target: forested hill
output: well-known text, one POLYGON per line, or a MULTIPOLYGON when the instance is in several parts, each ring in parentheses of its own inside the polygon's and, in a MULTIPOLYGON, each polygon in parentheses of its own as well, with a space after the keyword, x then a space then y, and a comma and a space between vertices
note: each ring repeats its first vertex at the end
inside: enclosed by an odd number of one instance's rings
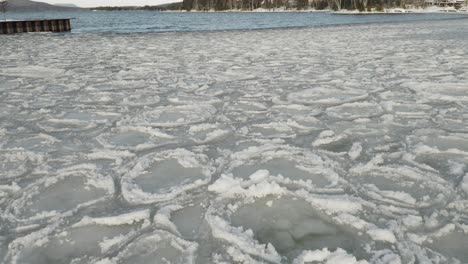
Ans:
POLYGON ((110 11, 126 11, 130 10, 151 11, 156 11, 177 10, 182 10, 182 2, 175 2, 177 3, 172 3, 153 6, 148 6, 150 5, 144 6, 106 6, 100 7, 90 8, 91 10, 110 11))
POLYGON ((83 9, 76 7, 62 6, 58 6, 45 3, 27 0, 9 0, 8 3, 8 11, 11 12, 33 12, 56 11, 60 11, 64 12, 71 11, 79 11, 83 10, 83 9))

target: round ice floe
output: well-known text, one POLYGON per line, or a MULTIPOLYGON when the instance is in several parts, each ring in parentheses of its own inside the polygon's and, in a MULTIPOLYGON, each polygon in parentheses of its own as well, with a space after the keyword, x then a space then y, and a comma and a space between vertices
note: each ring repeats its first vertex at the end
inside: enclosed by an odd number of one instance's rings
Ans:
POLYGON ((164 133, 156 129, 145 127, 120 127, 114 128, 108 133, 102 134, 97 137, 98 142, 107 148, 117 149, 122 150, 141 150, 164 145, 174 142, 174 137, 164 133))
POLYGON ((97 218, 84 217, 81 221, 68 227, 54 229, 52 225, 23 237, 18 238, 11 243, 9 247, 8 257, 11 263, 19 264, 24 263, 49 264, 50 263, 90 263, 102 258, 108 254, 117 251, 131 239, 137 236, 142 228, 149 226, 150 213, 148 210, 144 210, 116 216, 97 218))
POLYGON ((94 129, 101 125, 108 124, 119 116, 116 114, 96 113, 85 111, 70 111, 56 114, 49 118, 42 121, 38 122, 38 126, 44 130, 48 132, 70 132, 85 131, 89 130, 94 129))
POLYGON ((255 173, 260 170, 265 170, 267 175, 264 177, 269 177, 282 184, 295 188, 308 188, 309 190, 328 189, 332 189, 339 188, 340 178, 338 173, 332 168, 336 166, 339 169, 338 165, 311 152, 296 148, 287 146, 270 144, 259 147, 253 146, 238 152, 231 154, 231 161, 225 173, 231 173, 235 177, 246 179, 255 173))
POLYGON ((221 140, 225 138, 230 134, 230 130, 224 126, 219 124, 207 124, 203 123, 205 124, 200 124, 191 126, 188 131, 190 139, 191 140, 198 144, 205 144, 210 142, 217 141, 221 140))
POLYGON ((267 106, 259 102, 253 101, 248 101, 245 100, 241 101, 233 101, 225 104, 223 108, 224 110, 224 114, 230 119, 235 122, 246 122, 250 120, 260 119, 264 119, 265 115, 269 110, 267 106))
POLYGON ((52 136, 45 134, 40 133, 35 135, 20 135, 16 136, 14 135, 8 136, 13 139, 5 144, 5 147, 10 148, 20 148, 28 151, 32 151, 42 153, 50 152, 56 149, 58 143, 61 141, 52 136))
POLYGON ((312 143, 312 147, 326 150, 334 152, 347 152, 352 146, 353 142, 349 135, 344 133, 336 135, 334 131, 330 130, 326 130, 321 132, 318 136, 312 143))
POLYGON ((429 100, 438 101, 457 102, 468 102, 468 97, 466 93, 466 83, 462 82, 458 83, 452 82, 444 82, 440 83, 432 82, 406 82, 400 85, 409 88, 413 90, 422 98, 429 100))
POLYGON ((206 121, 210 118, 215 114, 216 110, 213 106, 209 105, 185 105, 181 106, 171 106, 159 107, 153 110, 141 113, 142 114, 129 121, 133 124, 142 126, 163 127, 174 127, 198 123, 206 121))
POLYGON ((424 119, 429 117, 433 109, 430 105, 413 102, 403 102, 385 101, 381 103, 382 107, 388 112, 392 113, 401 118, 415 119, 418 118, 424 119))
POLYGON ((230 111, 246 113, 251 113, 253 114, 258 113, 262 113, 268 110, 268 108, 263 104, 258 102, 252 101, 236 101, 231 103, 226 106, 226 110, 230 111))
POLYGON ((273 114, 277 116, 285 116, 289 117, 304 116, 315 116, 319 115, 322 111, 320 109, 309 106, 307 106, 299 104, 287 104, 281 103, 283 104, 278 104, 271 107, 272 113, 273 114))
POLYGON ((314 88, 288 94, 287 99, 292 102, 307 105, 318 105, 329 106, 334 105, 366 99, 368 96, 368 94, 358 91, 350 90, 344 90, 328 87, 321 88, 321 87, 314 88))
POLYGON ((99 105, 103 106, 110 105, 115 105, 123 101, 125 97, 123 93, 108 92, 104 91, 95 92, 91 92, 87 91, 89 92, 80 93, 80 94, 76 99, 80 104, 91 105, 99 105))
POLYGON ((217 194, 219 198, 210 207, 205 215, 205 219, 211 228, 213 236, 228 244, 226 253, 234 258, 250 260, 259 258, 274 263, 289 263, 305 250, 319 250, 326 248, 333 250, 341 248, 361 258, 366 257, 374 248, 367 241, 379 241, 380 246, 396 243, 396 238, 390 230, 381 229, 359 217, 365 209, 361 201, 346 195, 314 195, 304 190, 293 192, 289 191, 267 177, 259 177, 260 173, 256 173, 248 179, 244 180, 223 174, 216 182, 209 186, 208 190, 217 194))
POLYGON ((220 100, 215 97, 207 96, 202 96, 192 95, 183 93, 179 93, 174 95, 169 95, 167 98, 168 101, 174 104, 180 105, 195 104, 199 103, 204 104, 213 104, 221 102, 220 100))
POLYGON ((252 124, 248 129, 250 136, 257 138, 288 138, 296 136, 294 124, 292 121, 290 124, 281 122, 270 122, 272 123, 256 124, 252 124))
POLYGON ((273 199, 269 196, 254 202, 241 205, 235 210, 230 217, 230 222, 232 226, 252 230, 256 239, 263 244, 271 243, 280 254, 284 254, 291 253, 295 255, 303 250, 328 248, 332 249, 343 248, 353 251, 355 241, 352 236, 332 223, 320 217, 318 212, 314 212, 309 203, 305 201, 292 198, 285 197, 273 199))
POLYGON ((184 149, 176 149, 172 150, 149 154, 139 159, 131 171, 123 177, 121 181, 122 189, 122 194, 127 201, 133 204, 147 204, 171 199, 186 191, 193 189, 208 183, 215 170, 207 156, 202 154, 197 154, 184 149))
POLYGON ((378 116, 382 114, 383 110, 379 104, 372 102, 356 102, 352 103, 346 103, 338 106, 332 107, 327 108, 326 113, 330 116, 335 118, 349 120, 361 118, 369 118, 378 116))
POLYGON ((14 179, 23 175, 34 168, 34 166, 43 162, 45 157, 31 152, 19 150, 0 150, 0 180, 10 179, 14 179))
POLYGON ((324 130, 324 134, 319 135, 316 139, 320 148, 328 148, 341 149, 341 151, 352 146, 357 141, 361 142, 375 150, 380 152, 384 151, 388 152, 401 142, 399 131, 390 129, 389 127, 383 126, 379 123, 367 123, 369 122, 358 123, 351 121, 341 121, 332 124, 329 126, 330 130, 324 130), (337 136, 334 131, 342 131, 337 136), (325 139, 330 138, 327 144, 327 140, 323 141, 320 139, 325 139), (332 131, 330 132, 325 132, 326 131, 332 131))
MULTIPOLYGON (((54 106, 55 106, 56 102, 57 101, 51 98, 44 98, 38 97, 40 98, 35 98, 31 100, 27 101, 23 100, 22 101, 22 107, 26 109, 33 109, 50 108, 54 106)), ((22 100, 21 99, 19 97, 18 101, 22 100)))
POLYGON ((433 172, 427 171, 401 164, 389 165, 379 165, 380 155, 366 164, 356 166, 350 170, 350 176, 349 180, 355 185, 360 192, 362 196, 388 204, 412 208, 419 208, 426 207, 446 201, 453 191, 450 184, 433 172))
POLYGON ((312 130, 317 130, 325 128, 325 124, 315 117, 322 113, 322 110, 316 107, 311 106, 307 106, 296 104, 281 104, 279 105, 275 105, 271 107, 271 111, 268 115, 271 119, 281 123, 286 124, 296 130, 300 133, 305 133, 312 130))
MULTIPOLYGON (((244 193, 240 192, 235 196, 246 197, 235 202, 230 199, 226 200, 224 205, 217 204, 210 207, 205 217, 211 229, 214 237, 223 241, 237 250, 228 250, 226 254, 236 253, 238 259, 241 255, 244 259, 259 258, 274 263, 282 263, 283 258, 290 259, 284 263, 289 263, 304 250, 315 250, 325 248, 333 249, 342 248, 352 252, 361 254, 362 247, 357 240, 357 234, 335 223, 333 219, 327 216, 315 208, 310 203, 299 197, 285 192, 279 196, 273 192, 281 192, 270 183, 270 191, 264 192, 260 194, 254 192, 260 188, 265 188, 268 184, 264 183, 255 187, 247 188, 244 193), (259 194, 259 198, 253 198, 259 194)), ((210 190, 214 191, 222 191, 221 183, 217 182, 210 190)))
POLYGON ((131 94, 123 98, 122 104, 126 106, 137 107, 149 106, 153 106, 159 103, 161 98, 157 95, 151 94, 142 93, 144 94, 131 94))
POLYGON ((53 176, 48 176, 25 188, 22 196, 10 204, 9 210, 14 219, 24 222, 29 222, 37 220, 59 216, 64 216, 72 214, 81 208, 111 198, 114 192, 114 187, 112 177, 97 174, 95 165, 85 164, 64 169, 59 171, 53 176))
POLYGON ((279 120, 279 121, 267 123, 253 124, 248 127, 249 134, 248 135, 255 138, 293 138, 298 135, 303 134, 309 132, 314 129, 311 129, 308 123, 305 127, 300 121, 298 122, 292 119, 290 119, 283 121, 279 120))
POLYGON ((125 264, 129 263, 136 264, 159 263, 184 264, 191 264, 195 263, 197 244, 193 242, 186 241, 168 232, 160 230, 157 230, 153 232, 142 236, 137 239, 124 248, 117 256, 111 259, 103 259, 95 264, 125 264))

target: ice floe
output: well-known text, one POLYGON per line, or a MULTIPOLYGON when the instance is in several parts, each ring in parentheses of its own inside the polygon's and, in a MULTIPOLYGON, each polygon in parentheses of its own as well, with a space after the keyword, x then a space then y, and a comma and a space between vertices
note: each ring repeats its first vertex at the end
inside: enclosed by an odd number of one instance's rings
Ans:
POLYGON ((146 234, 138 238, 126 247, 115 257, 111 259, 105 259, 94 263, 97 264, 115 264, 126 263, 143 264, 151 262, 162 263, 168 263, 187 264, 194 263, 197 248, 197 244, 192 242, 186 241, 168 232, 158 230, 148 234, 146 234))
POLYGON ((113 149, 126 150, 142 150, 156 147, 165 145, 175 141, 173 136, 167 134, 160 131, 156 129, 145 127, 132 127, 120 126, 120 127, 111 129, 110 132, 99 135, 97 139, 104 147, 113 149))
POLYGON ((116 251, 138 235, 140 230, 150 225, 149 210, 130 213, 123 215, 93 218, 85 216, 82 220, 67 227, 57 226, 49 226, 20 238, 14 240, 10 246, 10 251, 8 256, 11 263, 29 263, 33 262, 38 264, 56 262, 91 263, 99 260, 99 257, 116 251))
POLYGON ((14 219, 23 222, 27 222, 38 219, 58 217, 72 214, 83 207, 92 205, 98 202, 112 197, 114 190, 113 180, 110 177, 96 173, 96 168, 90 164, 84 164, 71 167, 58 171, 56 175, 51 175, 43 179, 39 180, 24 188, 24 193, 9 206, 9 210, 14 219))
POLYGON ((209 158, 203 154, 197 154, 184 149, 173 149, 175 150, 161 152, 147 155, 138 160, 135 165, 121 180, 122 189, 122 193, 124 197, 128 202, 136 204, 145 203, 152 203, 160 201, 169 200, 184 192, 201 186, 207 184, 210 180, 215 170, 215 168, 209 158))

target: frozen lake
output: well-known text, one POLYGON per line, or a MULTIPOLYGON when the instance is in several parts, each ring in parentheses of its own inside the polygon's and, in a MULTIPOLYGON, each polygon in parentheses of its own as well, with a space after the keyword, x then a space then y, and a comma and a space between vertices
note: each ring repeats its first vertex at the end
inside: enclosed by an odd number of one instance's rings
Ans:
POLYGON ((29 34, 1 36, 0 44, 0 262, 23 264, 94 263, 98 264, 145 263, 346 263, 396 264, 401 263, 468 263, 468 19, 438 21, 356 25, 253 31, 129 34, 29 34))

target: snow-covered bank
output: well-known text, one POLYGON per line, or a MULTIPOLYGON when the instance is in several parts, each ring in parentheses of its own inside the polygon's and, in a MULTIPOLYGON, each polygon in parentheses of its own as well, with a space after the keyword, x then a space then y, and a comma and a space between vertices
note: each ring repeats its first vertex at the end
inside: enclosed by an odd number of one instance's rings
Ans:
POLYGON ((0 77, 0 259, 5 263, 98 263, 102 264, 141 263, 360 263, 387 264, 410 263, 464 263, 468 257, 468 68, 468 20, 459 20, 275 30, 198 33, 125 34, 31 34, 2 37, 0 77))
POLYGON ((240 9, 231 9, 219 11, 213 9, 205 11, 191 10, 190 11, 184 10, 167 10, 163 12, 175 12, 173 13, 181 12, 202 13, 211 12, 222 13, 243 12, 252 13, 259 12, 257 13, 268 12, 273 12, 271 13, 280 12, 298 12, 302 13, 313 12, 323 13, 327 12, 331 12, 333 10, 327 9, 319 10, 310 8, 308 9, 302 9, 300 10, 291 8, 279 7, 277 8, 258 8, 250 10, 240 9))
POLYGON ((360 12, 359 10, 342 10, 333 12, 333 14, 340 14, 347 15, 345 14, 355 15, 357 14, 362 15, 385 14, 409 14, 407 13, 413 14, 442 13, 466 14, 468 14, 466 7, 458 9, 454 7, 448 7, 428 6, 430 7, 418 8, 415 7, 411 8, 389 8, 382 11, 378 11, 374 10, 370 11, 364 11, 360 12))

